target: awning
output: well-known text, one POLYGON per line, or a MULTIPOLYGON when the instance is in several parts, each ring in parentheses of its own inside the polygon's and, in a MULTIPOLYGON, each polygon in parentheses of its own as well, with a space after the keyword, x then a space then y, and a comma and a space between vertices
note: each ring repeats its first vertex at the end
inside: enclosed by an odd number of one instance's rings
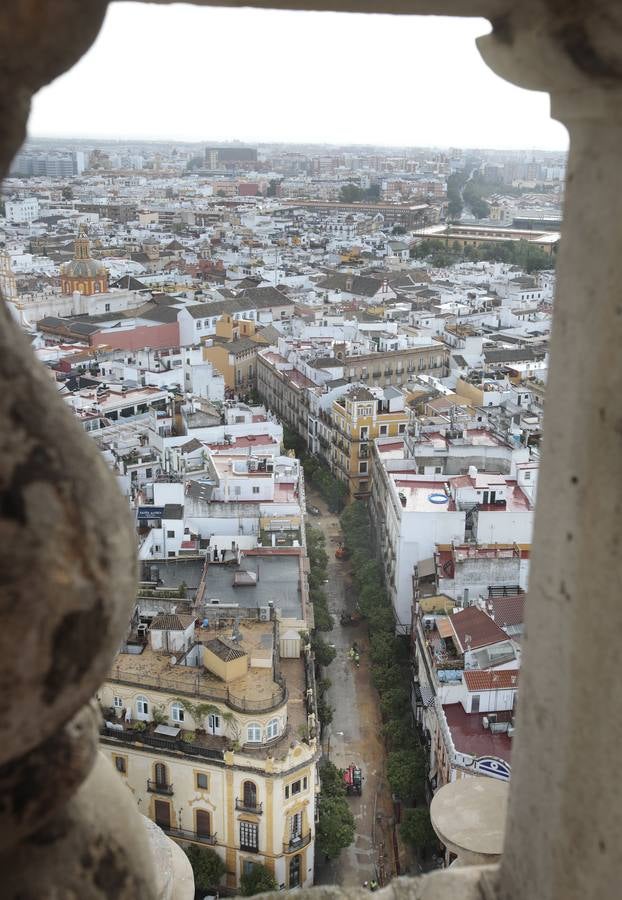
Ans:
POLYGON ((453 629, 451 625, 449 617, 438 617, 436 620, 436 627, 438 632, 442 638, 452 638, 454 635, 453 629))
POLYGON ((418 562, 417 565, 418 576, 421 578, 433 576, 435 575, 436 571, 435 561, 434 558, 428 558, 418 562))
POLYGON ((177 737, 180 733, 181 729, 177 727, 173 727, 161 724, 157 726, 154 730, 154 734, 160 735, 173 738, 177 737))

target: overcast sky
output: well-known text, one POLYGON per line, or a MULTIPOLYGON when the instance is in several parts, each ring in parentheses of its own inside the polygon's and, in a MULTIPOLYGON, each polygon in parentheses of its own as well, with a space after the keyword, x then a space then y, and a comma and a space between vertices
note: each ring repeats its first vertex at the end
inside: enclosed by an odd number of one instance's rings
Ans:
POLYGON ((487 21, 480 20, 262 11, 112 3, 98 40, 87 55, 69 72, 35 96, 29 129, 32 136, 213 140, 356 143, 388 145, 566 149, 566 129, 549 118, 549 96, 521 90, 497 78, 479 57, 473 38, 490 30, 487 21))

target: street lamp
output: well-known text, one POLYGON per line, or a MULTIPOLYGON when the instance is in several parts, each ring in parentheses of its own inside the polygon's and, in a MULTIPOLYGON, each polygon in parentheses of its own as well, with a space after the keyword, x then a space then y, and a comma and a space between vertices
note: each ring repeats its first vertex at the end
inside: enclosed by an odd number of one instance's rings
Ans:
MULTIPOLYGON (((330 760, 330 747, 331 737, 331 733, 329 730, 328 738, 327 753, 327 758, 329 762, 330 760)), ((344 732, 342 731, 341 731, 334 733, 338 736, 344 736, 344 732)))

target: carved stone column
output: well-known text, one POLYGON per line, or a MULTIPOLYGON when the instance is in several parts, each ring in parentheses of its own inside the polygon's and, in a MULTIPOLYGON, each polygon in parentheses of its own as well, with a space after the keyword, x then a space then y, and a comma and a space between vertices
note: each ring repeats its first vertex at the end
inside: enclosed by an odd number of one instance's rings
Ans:
POLYGON ((619 689, 619 641, 622 634, 622 362, 622 8, 618 2, 558 3, 552 1, 522 11, 499 25, 497 33, 480 41, 481 53, 497 72, 521 84, 551 91, 553 115, 568 127, 571 141, 562 239, 557 264, 558 278, 544 424, 544 438, 531 572, 507 834, 497 887, 500 896, 519 900, 588 900, 617 896, 620 889, 620 836, 622 832, 622 788, 616 761, 622 741, 622 693, 619 689))
MULTIPOLYGON (((136 556, 134 531, 127 506, 98 450, 59 397, 52 375, 37 363, 24 336, 2 303, 0 307, 0 681, 3 709, 0 725, 0 865, 3 898, 79 898, 83 900, 150 900, 192 897, 192 883, 177 894, 155 866, 147 831, 129 792, 105 760, 97 755, 99 715, 91 700, 109 667, 127 624, 136 589, 136 556)), ((5 0, 0 17, 0 176, 4 173, 23 139, 31 93, 76 62, 97 34, 107 4, 102 0, 5 0)), ((171 864, 188 879, 188 866, 171 851, 171 864)))

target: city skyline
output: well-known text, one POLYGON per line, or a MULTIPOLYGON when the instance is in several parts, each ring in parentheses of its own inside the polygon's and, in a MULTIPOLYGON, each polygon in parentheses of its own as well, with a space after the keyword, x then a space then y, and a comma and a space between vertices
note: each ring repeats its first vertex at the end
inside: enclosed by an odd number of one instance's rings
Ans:
POLYGON ((106 140, 144 140, 194 142, 207 140, 270 143, 359 145, 394 147, 450 147, 565 151, 567 143, 565 128, 549 118, 547 95, 521 90, 496 77, 480 58, 474 40, 490 28, 485 20, 442 20, 437 18, 377 16, 182 7, 148 8, 131 3, 111 7, 98 39, 87 55, 70 71, 35 96, 28 130, 31 138, 106 140), (230 35, 231 40, 208 41, 213 33, 230 35), (111 70, 110 58, 126 62, 111 70), (304 48, 298 39, 304 29, 304 48), (295 77, 282 78, 283 71, 295 77))

